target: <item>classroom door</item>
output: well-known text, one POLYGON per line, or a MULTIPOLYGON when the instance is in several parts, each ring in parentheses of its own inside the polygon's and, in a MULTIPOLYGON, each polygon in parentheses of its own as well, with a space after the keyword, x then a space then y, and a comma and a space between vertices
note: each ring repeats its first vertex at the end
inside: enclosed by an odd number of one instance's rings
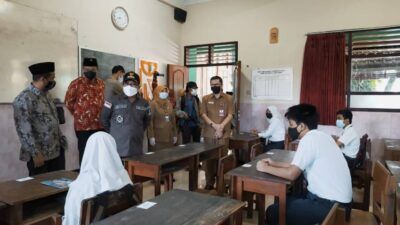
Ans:
POLYGON ((234 75, 234 88, 233 92, 234 102, 235 111, 234 118, 235 130, 236 132, 240 132, 240 95, 241 67, 241 61, 238 61, 235 66, 234 75))
POLYGON ((177 65, 168 64, 167 69, 167 74, 168 78, 167 85, 170 90, 172 90, 171 94, 174 96, 170 96, 175 99, 179 98, 179 91, 186 88, 186 84, 189 80, 189 75, 188 68, 183 66, 177 65))

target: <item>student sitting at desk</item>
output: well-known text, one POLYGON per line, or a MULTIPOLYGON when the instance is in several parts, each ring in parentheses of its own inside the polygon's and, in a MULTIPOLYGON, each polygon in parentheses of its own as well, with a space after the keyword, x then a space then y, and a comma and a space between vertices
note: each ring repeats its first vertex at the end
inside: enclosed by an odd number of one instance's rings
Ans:
POLYGON ((70 184, 68 193, 66 198, 66 202, 64 210, 63 225, 76 225, 80 224, 81 204, 84 199, 90 198, 106 191, 113 191, 118 190, 127 185, 132 183, 128 174, 124 168, 118 154, 115 140, 112 136, 104 132, 97 132, 91 136, 88 140, 84 153, 79 176, 70 184))
MULTIPOLYGON (((303 171, 308 184, 307 188, 308 192, 306 196, 302 197, 288 197, 287 201, 286 222, 287 225, 300 225, 321 224, 333 205, 337 202, 345 204, 350 203, 352 199, 352 187, 350 173, 345 160, 334 141, 329 135, 317 130, 318 120, 318 114, 315 106, 307 104, 300 104, 289 108, 285 116, 289 121, 288 133, 292 140, 300 139, 299 146, 291 163, 276 162, 270 159, 260 160, 257 164, 257 170, 278 176, 293 181, 297 179, 303 171)), ((268 208, 266 213, 267 224, 272 225, 278 224, 278 204, 274 204, 268 208)))
POLYGON ((344 129, 340 137, 335 138, 336 143, 343 152, 345 158, 351 171, 355 168, 356 160, 360 145, 360 138, 356 131, 352 125, 352 120, 353 116, 351 111, 347 109, 342 109, 337 112, 336 126, 342 129, 344 129))
POLYGON ((257 134, 259 137, 267 139, 264 147, 264 151, 266 152, 272 149, 284 149, 285 129, 284 122, 283 124, 283 119, 277 108, 274 106, 268 106, 266 112, 266 117, 269 123, 269 125, 268 129, 260 133, 256 130, 254 129, 253 128, 252 133, 257 134))

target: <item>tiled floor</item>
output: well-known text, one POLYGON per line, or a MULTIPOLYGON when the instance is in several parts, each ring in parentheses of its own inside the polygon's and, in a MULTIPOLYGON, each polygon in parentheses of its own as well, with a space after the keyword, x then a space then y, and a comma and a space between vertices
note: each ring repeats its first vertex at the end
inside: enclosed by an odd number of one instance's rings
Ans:
MULTIPOLYGON (((186 171, 180 171, 174 174, 175 181, 177 182, 174 182, 174 189, 179 189, 188 190, 188 172, 186 171)), ((144 201, 148 200, 154 197, 154 184, 151 182, 146 182, 145 184, 144 182, 143 199, 144 201)), ((255 210, 253 213, 253 218, 249 219, 246 218, 246 216, 245 212, 243 213, 244 225, 253 225, 257 224, 257 213, 255 210)), ((200 170, 199 177, 199 184, 202 189, 205 185, 205 176, 204 171, 200 170)), ((273 198, 266 198, 267 203, 265 204, 267 205, 271 204, 273 200, 273 198)), ((163 192, 163 185, 161 189, 161 192, 163 192)))

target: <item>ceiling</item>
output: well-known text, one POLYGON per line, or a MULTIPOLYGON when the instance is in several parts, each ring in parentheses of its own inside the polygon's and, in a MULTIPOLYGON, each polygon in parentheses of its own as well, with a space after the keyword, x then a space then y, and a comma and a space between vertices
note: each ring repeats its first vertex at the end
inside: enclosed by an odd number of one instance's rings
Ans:
POLYGON ((189 5, 201 3, 212 1, 213 0, 176 0, 179 2, 183 5, 189 5))

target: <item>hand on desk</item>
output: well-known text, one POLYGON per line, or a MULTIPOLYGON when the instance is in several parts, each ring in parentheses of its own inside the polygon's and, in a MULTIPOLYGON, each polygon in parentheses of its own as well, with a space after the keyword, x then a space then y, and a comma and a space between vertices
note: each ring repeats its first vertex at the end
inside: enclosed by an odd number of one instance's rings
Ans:
POLYGON ((251 129, 250 132, 251 134, 258 135, 259 131, 256 129, 251 129))
POLYGON ((45 161, 44 157, 42 153, 38 152, 36 156, 34 158, 33 156, 34 166, 36 168, 40 167, 44 165, 45 161))

